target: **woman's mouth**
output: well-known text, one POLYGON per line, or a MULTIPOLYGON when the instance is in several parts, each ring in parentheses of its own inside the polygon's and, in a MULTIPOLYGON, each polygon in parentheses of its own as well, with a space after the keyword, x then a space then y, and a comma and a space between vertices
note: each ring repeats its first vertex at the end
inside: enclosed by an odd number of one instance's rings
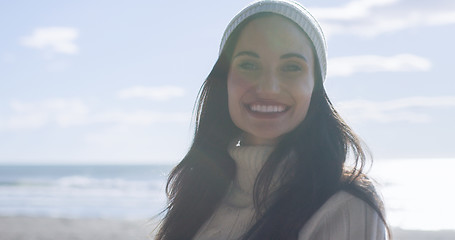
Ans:
POLYGON ((253 112, 264 113, 280 113, 286 111, 286 106, 284 105, 266 104, 252 104, 248 105, 249 110, 253 112))
POLYGON ((280 103, 273 103, 255 102, 257 103, 253 103, 245 104, 245 107, 250 115, 251 116, 258 119, 277 119, 283 116, 290 108, 290 107, 284 104, 280 103))

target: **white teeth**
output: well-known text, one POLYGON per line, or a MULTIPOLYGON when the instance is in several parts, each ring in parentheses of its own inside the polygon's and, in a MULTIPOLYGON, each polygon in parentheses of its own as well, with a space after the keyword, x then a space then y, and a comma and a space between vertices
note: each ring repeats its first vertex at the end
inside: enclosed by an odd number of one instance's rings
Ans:
POLYGON ((270 113, 283 112, 285 109, 285 107, 280 105, 262 105, 254 104, 256 105, 251 105, 249 106, 251 111, 257 112, 270 113))

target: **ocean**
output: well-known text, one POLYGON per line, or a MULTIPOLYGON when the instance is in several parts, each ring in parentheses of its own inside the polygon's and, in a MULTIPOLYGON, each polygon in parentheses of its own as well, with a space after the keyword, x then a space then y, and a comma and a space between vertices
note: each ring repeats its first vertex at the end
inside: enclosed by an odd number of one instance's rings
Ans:
MULTIPOLYGON (((36 165, 22 165, 18 166, 0 166, 0 216, 24 216, 74 218, 138 219, 149 219, 155 217, 164 208, 166 200, 164 191, 167 175, 173 166, 161 165, 105 165, 95 166, 73 165, 36 165)), ((455 230, 455 222, 453 218, 455 214, 455 193, 452 186, 455 182, 455 159, 390 159, 386 160, 376 160, 369 174, 377 181, 378 189, 382 194, 384 199, 389 223, 394 227, 417 230, 455 230)))
POLYGON ((73 218, 103 218, 126 219, 148 219, 154 217, 164 208, 166 201, 164 191, 167 174, 173 166, 153 165, 102 165, 98 166, 70 165, 55 166, 51 165, 30 166, 26 165, 19 166, 0 166, 0 216, 27 216, 73 218))

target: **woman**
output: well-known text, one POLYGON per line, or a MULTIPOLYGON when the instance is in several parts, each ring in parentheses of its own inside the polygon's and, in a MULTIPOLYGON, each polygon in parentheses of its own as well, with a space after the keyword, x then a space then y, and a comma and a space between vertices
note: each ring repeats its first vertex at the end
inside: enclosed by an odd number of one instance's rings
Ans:
POLYGON ((297 239, 301 240, 318 239, 375 239, 386 239, 387 231, 381 203, 372 185, 362 170, 365 160, 365 155, 356 136, 336 112, 327 97, 323 85, 326 74, 326 43, 321 29, 315 19, 298 3, 286 1, 261 1, 249 5, 236 16, 227 27, 222 40, 219 58, 201 89, 196 112, 196 130, 192 146, 182 161, 172 170, 167 187, 169 207, 155 239, 297 239), (352 154, 356 164, 350 169, 344 165, 348 153, 352 154))

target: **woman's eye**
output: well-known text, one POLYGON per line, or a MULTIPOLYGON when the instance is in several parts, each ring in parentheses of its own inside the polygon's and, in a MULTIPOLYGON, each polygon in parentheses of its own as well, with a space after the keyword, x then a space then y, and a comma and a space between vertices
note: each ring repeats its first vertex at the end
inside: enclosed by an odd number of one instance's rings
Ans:
POLYGON ((284 72, 294 72, 301 71, 302 69, 302 67, 298 65, 294 64, 286 64, 288 65, 284 65, 281 70, 284 72))
POLYGON ((242 70, 249 70, 249 71, 253 70, 257 70, 259 67, 258 68, 257 64, 250 62, 242 62, 244 63, 240 63, 239 66, 242 70))

